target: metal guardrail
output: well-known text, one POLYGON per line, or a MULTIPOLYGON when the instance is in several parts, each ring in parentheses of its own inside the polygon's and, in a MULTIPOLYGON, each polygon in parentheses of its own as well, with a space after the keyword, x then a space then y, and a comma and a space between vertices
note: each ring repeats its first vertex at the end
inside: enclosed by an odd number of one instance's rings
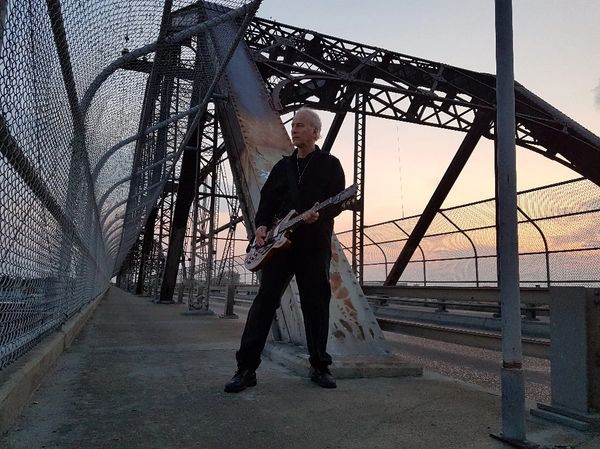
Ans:
MULTIPOLYGON (((500 314, 499 289, 491 287, 481 288, 415 287, 398 286, 394 287, 376 286, 362 286, 366 295, 381 303, 388 302, 409 305, 418 305, 426 307, 434 307, 439 311, 445 311, 450 309, 469 311, 486 311, 500 314)), ((554 298, 565 298, 577 296, 588 290, 598 291, 600 289, 580 287, 552 287, 548 288, 520 288, 521 309, 524 319, 536 320, 540 315, 548 315, 554 298)))
MULTIPOLYGON (((494 303, 498 289, 489 289, 481 298, 471 295, 478 289, 378 287, 367 287, 365 292, 374 310, 375 315, 382 330, 462 345, 500 351, 501 344, 500 325, 500 317, 490 317, 490 312, 494 312, 500 307, 494 303), (454 298, 452 312, 439 308, 449 298, 454 298), (478 314, 464 315, 459 312, 485 312, 478 314), (427 307, 434 307, 434 311, 418 311, 427 307)), ((523 307, 523 348, 525 355, 544 358, 549 358, 550 351, 549 328, 549 320, 539 321, 527 306, 523 307)), ((215 286, 211 288, 212 298, 218 301, 223 300, 229 308, 229 313, 233 314, 233 304, 245 308, 249 307, 258 289, 257 285, 236 285, 233 292, 228 290, 230 286, 215 286)), ((552 293, 547 289, 523 289, 530 292, 525 297, 534 301, 536 305, 531 308, 536 312, 548 312, 552 293)), ((569 291, 576 293, 582 291, 568 287, 556 289, 555 294, 568 295, 569 291)))
MULTIPOLYGON (((368 297, 370 303, 378 306, 397 305, 414 306, 418 307, 433 308, 438 312, 446 312, 450 310, 462 311, 489 312, 494 314, 494 316, 500 316, 501 310, 500 304, 483 303, 478 301, 474 302, 466 302, 450 301, 443 299, 425 299, 403 298, 392 298, 377 295, 368 297)), ((521 311, 525 319, 535 320, 540 315, 549 315, 549 306, 537 306, 533 304, 521 305, 521 311)))
MULTIPOLYGON (((411 305, 435 308, 440 311, 444 311, 448 309, 471 311, 499 312, 499 289, 495 287, 482 287, 478 288, 462 287, 419 287, 397 286, 382 286, 364 285, 362 289, 367 298, 376 305, 396 304, 411 305)), ((548 312, 553 300, 558 297, 566 298, 583 294, 587 291, 599 292, 600 288, 570 287, 532 288, 525 287, 520 289, 520 297, 525 318, 536 319, 524 312, 548 312)), ((258 291, 259 285, 235 284, 235 295, 255 295, 258 291)), ((211 292, 225 292, 228 286, 211 286, 211 292)))
MULTIPOLYGON (((383 295, 394 298, 426 298, 449 301, 478 302, 492 302, 499 303, 499 289, 495 287, 481 287, 477 288, 465 287, 424 287, 394 286, 390 287, 382 286, 363 285, 363 292, 367 295, 383 295)), ((549 288, 520 288, 521 300, 522 304, 550 305, 553 292, 567 292, 572 289, 584 288, 582 287, 553 287, 549 288)))

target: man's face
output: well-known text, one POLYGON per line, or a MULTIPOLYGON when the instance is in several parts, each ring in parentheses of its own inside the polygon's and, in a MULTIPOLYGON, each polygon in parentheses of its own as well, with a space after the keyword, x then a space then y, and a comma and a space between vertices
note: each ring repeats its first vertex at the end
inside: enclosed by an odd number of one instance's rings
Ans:
POLYGON ((301 111, 295 115, 292 121, 292 141, 294 145, 299 148, 305 148, 309 149, 313 147, 318 137, 318 132, 315 127, 311 123, 307 112, 301 111))

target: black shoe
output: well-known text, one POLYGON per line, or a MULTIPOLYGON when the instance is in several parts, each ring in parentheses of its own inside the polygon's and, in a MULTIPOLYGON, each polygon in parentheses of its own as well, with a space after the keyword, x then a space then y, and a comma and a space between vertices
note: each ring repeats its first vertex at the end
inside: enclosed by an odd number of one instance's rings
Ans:
POLYGON ((310 377, 311 381, 315 383, 324 388, 332 389, 337 387, 336 382, 328 368, 323 369, 319 369, 311 368, 311 373, 310 377))
POLYGON ((238 369, 230 381, 225 385, 224 392, 239 392, 244 390, 248 387, 252 387, 257 385, 256 375, 254 371, 250 371, 246 369, 238 369))

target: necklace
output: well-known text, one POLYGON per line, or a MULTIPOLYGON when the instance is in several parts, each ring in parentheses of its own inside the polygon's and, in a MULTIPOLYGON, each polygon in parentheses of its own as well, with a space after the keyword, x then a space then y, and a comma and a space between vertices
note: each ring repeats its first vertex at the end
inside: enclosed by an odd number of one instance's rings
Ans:
POLYGON ((307 156, 306 157, 307 162, 302 171, 302 173, 300 170, 299 163, 299 159, 297 156, 296 161, 297 165, 298 181, 298 186, 301 182, 301 179, 312 159, 312 158, 314 151, 307 156))

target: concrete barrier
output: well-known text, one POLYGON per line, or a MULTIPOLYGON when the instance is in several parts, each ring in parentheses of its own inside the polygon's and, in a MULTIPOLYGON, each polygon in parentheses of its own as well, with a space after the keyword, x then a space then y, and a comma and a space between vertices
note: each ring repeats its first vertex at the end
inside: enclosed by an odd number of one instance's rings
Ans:
POLYGON ((0 372, 0 432, 6 431, 20 413, 53 365, 65 349, 69 348, 108 290, 107 290, 87 304, 57 330, 51 333, 33 348, 8 367, 0 372))
POLYGON ((530 410, 533 415, 561 423, 585 431, 600 431, 600 289, 572 288, 568 290, 558 290, 551 305, 551 405, 538 404, 538 408, 530 410))

